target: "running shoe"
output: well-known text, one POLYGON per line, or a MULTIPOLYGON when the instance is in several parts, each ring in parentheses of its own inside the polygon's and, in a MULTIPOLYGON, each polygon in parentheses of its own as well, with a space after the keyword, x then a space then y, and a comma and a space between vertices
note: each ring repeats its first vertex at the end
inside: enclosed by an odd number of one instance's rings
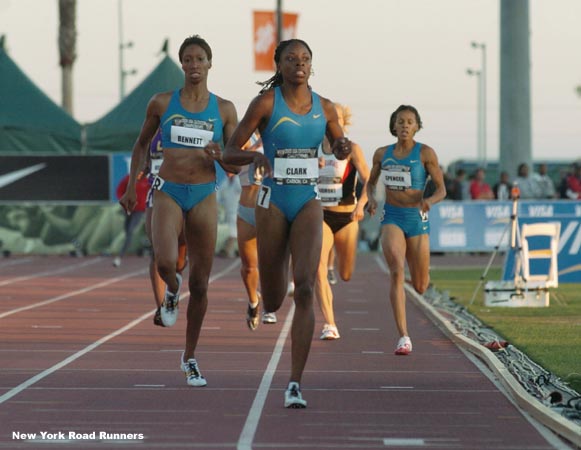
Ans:
POLYGON ((399 339, 395 352, 395 355, 409 355, 412 351, 412 344, 411 340, 408 336, 404 336, 399 339))
POLYGON ((262 323, 265 324, 276 324, 277 322, 277 318, 275 313, 273 312, 263 312, 262 315, 262 323))
POLYGON ((329 268, 328 271, 328 276, 327 276, 329 284, 333 285, 337 284, 337 280, 334 268, 329 268))
POLYGON ((259 321, 259 308, 258 304, 253 308, 249 303, 247 307, 247 311, 246 320, 248 326, 250 330, 254 331, 258 327, 259 321))
POLYGON ((199 370, 197 362, 195 358, 191 358, 184 362, 183 359, 183 352, 180 361, 180 366, 186 377, 187 384, 191 386, 198 387, 203 387, 207 385, 206 379, 204 378, 199 370))
POLYGON ((161 307, 158 307, 154 315, 153 321, 154 325, 158 326, 165 327, 161 318, 161 307))
POLYGON ((160 314, 162 322, 165 327, 170 327, 174 325, 177 320, 179 304, 180 290, 182 282, 182 276, 178 273, 176 273, 176 277, 178 284, 178 288, 176 293, 171 293, 166 286, 165 298, 160 308, 160 314))
POLYGON ((119 267, 121 264, 121 259, 120 257, 116 257, 113 259, 113 263, 112 263, 114 267, 119 267))
POLYGON ((323 328, 322 333, 320 337, 320 340, 335 340, 340 338, 340 335, 336 326, 325 324, 323 328))
POLYGON ((284 404, 285 408, 292 408, 297 409, 306 408, 307 404, 307 401, 303 399, 300 389, 299 384, 295 382, 290 382, 286 391, 285 392, 285 400, 284 404))

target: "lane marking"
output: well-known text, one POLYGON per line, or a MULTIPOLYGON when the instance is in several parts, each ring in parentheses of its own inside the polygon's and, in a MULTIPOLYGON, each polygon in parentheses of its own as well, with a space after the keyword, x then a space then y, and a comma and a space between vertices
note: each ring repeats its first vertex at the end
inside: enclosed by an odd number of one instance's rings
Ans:
POLYGON ((12 260, 3 262, 0 263, 0 268, 8 267, 10 266, 22 264, 31 262, 38 258, 35 257, 26 257, 28 258, 16 259, 12 260))
POLYGON ((104 258, 98 257, 99 258, 92 259, 79 264, 78 263, 68 266, 54 270, 49 270, 31 275, 18 277, 10 279, 0 282, 0 286, 4 286, 6 285, 28 280, 42 277, 47 275, 51 275, 68 272, 68 271, 91 265, 101 261, 104 258))
POLYGON ((265 403, 276 369, 280 360, 285 341, 289 333, 291 326, 295 308, 292 302, 290 310, 286 318, 276 343, 270 360, 264 374, 243 428, 237 444, 237 450, 252 450, 252 444, 265 403))
POLYGON ((0 404, 4 403, 24 390, 45 378, 51 374, 71 363, 82 356, 112 339, 134 327, 144 320, 150 317, 155 311, 154 309, 144 314, 123 327, 91 344, 60 362, 34 376, 0 396, 0 404))
POLYGON ((81 294, 83 294, 99 288, 104 287, 137 275, 143 274, 149 271, 149 269, 141 269, 137 271, 131 272, 122 276, 111 279, 80 289, 36 303, 19 308, 14 309, 0 314, 0 319, 24 311, 47 305, 53 303, 81 294))
POLYGON ((415 438, 383 438, 383 446, 425 446, 426 444, 425 439, 415 438))
MULTIPOLYGON (((156 309, 154 308, 117 330, 87 346, 83 349, 75 353, 67 358, 47 369, 41 372, 15 387, 0 396, 0 404, 4 403, 29 387, 35 384, 53 373, 75 361, 82 356, 97 348, 103 344, 140 324, 144 320, 149 319, 156 309)), ((210 277, 210 283, 227 273, 241 263, 236 261, 215 275, 210 277)), ((104 286, 123 279, 128 278, 135 273, 145 273, 149 271, 149 268, 134 272, 122 277, 118 277, 107 282, 99 283, 94 286, 104 286)), ((58 300, 53 300, 47 303, 51 303, 58 300)), ((189 294, 185 292, 183 296, 189 294)), ((45 304, 48 302, 41 302, 45 304)), ((75 390, 78 388, 71 388, 75 390)))

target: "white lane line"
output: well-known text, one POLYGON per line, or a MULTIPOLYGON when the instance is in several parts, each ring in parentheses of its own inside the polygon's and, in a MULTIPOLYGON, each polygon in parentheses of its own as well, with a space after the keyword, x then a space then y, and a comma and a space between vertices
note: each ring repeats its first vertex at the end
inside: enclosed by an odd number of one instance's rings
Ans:
POLYGON ((21 264, 28 263, 38 258, 34 257, 28 257, 26 258, 16 259, 8 261, 4 261, 0 263, 0 268, 2 268, 21 264))
POLYGON ((144 320, 150 317, 155 310, 151 310, 144 314, 118 330, 100 339, 65 359, 24 382, 0 396, 0 404, 4 403, 27 388, 40 381, 51 374, 71 363, 82 356, 117 336, 134 327, 144 320))
POLYGON ((252 444, 264 406, 268 392, 272 383, 273 378, 281 356, 285 341, 289 333, 291 326, 295 308, 294 303, 292 303, 291 307, 275 345, 272 355, 264 374, 243 428, 237 444, 237 450, 252 450, 252 444))
POLYGON ((42 272, 37 273, 33 275, 23 276, 10 279, 0 282, 0 286, 4 286, 6 285, 28 280, 42 277, 48 275, 52 275, 56 274, 63 273, 83 267, 87 266, 92 265, 104 259, 99 257, 94 259, 91 259, 82 263, 76 263, 72 265, 61 268, 54 270, 49 270, 42 272))
POLYGON ((138 275, 146 273, 150 269, 141 269, 136 271, 108 280, 77 290, 33 304, 11 310, 0 314, 0 319, 24 311, 47 305, 65 299, 97 289, 126 279, 138 275))
MULTIPOLYGON (((154 308, 116 331, 98 340, 60 362, 34 376, 0 396, 0 404, 4 403, 24 390, 71 363, 77 359, 112 339, 133 328, 143 321, 151 317, 156 309, 154 308)), ((210 277, 211 282, 221 277, 241 263, 237 261, 215 275, 210 277)), ((114 279, 116 282, 129 277, 136 273, 144 273, 150 269, 145 269, 114 279)), ((108 282, 99 284, 94 286, 112 284, 113 279, 108 282)))
POLYGON ((383 446, 410 446, 408 447, 415 446, 425 446, 427 442, 423 439, 413 438, 383 438, 383 446))

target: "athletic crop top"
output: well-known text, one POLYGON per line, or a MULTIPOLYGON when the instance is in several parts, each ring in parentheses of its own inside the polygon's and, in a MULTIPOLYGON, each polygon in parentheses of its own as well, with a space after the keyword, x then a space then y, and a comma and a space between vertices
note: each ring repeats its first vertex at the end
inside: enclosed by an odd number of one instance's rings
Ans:
POLYGON ((393 153, 395 148, 395 144, 388 146, 381 163, 381 179, 388 190, 404 190, 411 189, 424 191, 426 179, 426 170, 421 162, 420 153, 422 144, 417 142, 412 149, 410 153, 406 158, 400 159, 394 157, 393 153))
POLYGON ((355 189, 357 177, 357 172, 349 157, 343 160, 338 160, 333 153, 327 154, 320 148, 319 157, 324 159, 324 166, 319 169, 319 177, 318 188, 321 199, 322 206, 351 205, 356 204, 355 189))
MULTIPOLYGON (((296 114, 289 109, 279 87, 274 87, 274 103, 271 117, 262 134, 264 152, 273 168, 274 174, 272 181, 276 184, 283 185, 317 185, 319 174, 317 154, 323 139, 326 127, 326 120, 319 97, 316 93, 311 91, 312 99, 312 106, 310 111, 303 115, 296 114)), ((268 177, 263 183, 270 184, 268 177)))
POLYGON ((161 118, 162 138, 161 142, 162 148, 186 148, 199 149, 203 148, 211 141, 222 143, 223 126, 218 106, 217 96, 211 93, 205 110, 197 113, 193 113, 186 110, 182 107, 180 100, 180 95, 181 89, 177 89, 173 93, 168 106, 165 112, 161 118))

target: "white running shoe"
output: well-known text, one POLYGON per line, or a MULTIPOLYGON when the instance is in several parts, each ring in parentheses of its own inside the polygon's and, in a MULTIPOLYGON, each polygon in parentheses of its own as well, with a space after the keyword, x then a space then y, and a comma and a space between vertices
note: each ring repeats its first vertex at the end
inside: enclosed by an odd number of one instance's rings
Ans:
POLYGON ((178 314, 180 291, 181 286, 182 282, 182 276, 178 273, 176 273, 176 277, 178 284, 178 289, 176 293, 171 293, 166 286, 165 296, 161 306, 160 313, 162 322, 165 327, 171 327, 176 323, 178 314))
POLYGON ((187 384, 191 386, 198 387, 203 387, 207 385, 207 382, 200 372, 195 358, 191 358, 186 362, 183 361, 183 357, 184 353, 183 352, 180 358, 180 366, 181 370, 185 373, 187 384))
POLYGON ((121 259, 120 257, 116 257, 113 259, 113 263, 112 263, 114 267, 119 267, 121 264, 121 259))
POLYGON ((285 392, 285 400, 284 404, 285 408, 289 408, 300 409, 307 407, 307 401, 303 399, 300 389, 299 384, 295 382, 290 382, 286 391, 285 392))
POLYGON ((262 323, 265 324, 276 324, 277 322, 277 318, 275 313, 273 312, 263 312, 262 315, 262 323))
POLYGON ((408 336, 404 336, 399 339, 395 352, 395 355, 409 355, 412 351, 412 344, 411 340, 408 336))
POLYGON ((335 340, 340 338, 340 335, 336 326, 325 324, 323 328, 322 333, 320 337, 321 340, 335 340))

